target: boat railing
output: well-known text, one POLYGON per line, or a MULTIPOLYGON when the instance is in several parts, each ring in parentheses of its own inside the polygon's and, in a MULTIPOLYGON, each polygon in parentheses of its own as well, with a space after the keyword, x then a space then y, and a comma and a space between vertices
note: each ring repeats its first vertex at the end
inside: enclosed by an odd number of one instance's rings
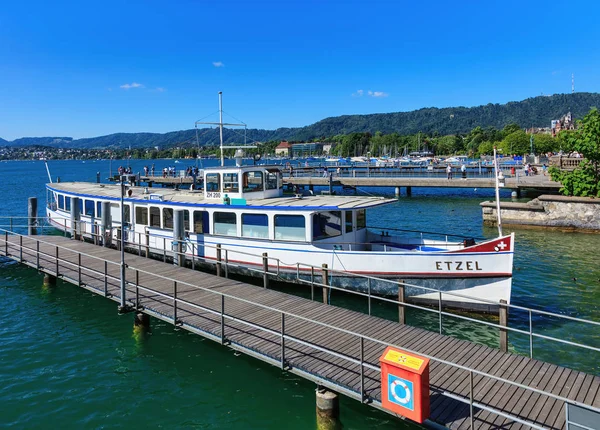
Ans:
MULTIPOLYGON (((144 286, 139 281, 144 278, 158 278, 169 284, 174 281, 166 276, 129 265, 126 269, 135 273, 134 281, 125 279, 125 285, 135 292, 135 296, 127 300, 136 309, 142 309, 140 302, 140 292, 150 293, 149 300, 168 301, 173 303, 173 323, 177 326, 177 307, 183 306, 214 315, 221 320, 220 342, 226 344, 225 321, 233 321, 265 333, 279 337, 281 344, 281 368, 286 369, 285 348, 286 342, 300 342, 317 351, 334 356, 351 364, 359 366, 360 372, 360 383, 358 389, 343 387, 339 387, 342 392, 362 402, 380 403, 369 396, 365 390, 365 369, 381 373, 381 368, 377 362, 370 363, 366 358, 365 349, 365 341, 371 342, 382 347, 390 346, 428 359, 434 363, 439 363, 464 372, 469 382, 468 395, 457 392, 442 391, 440 394, 468 405, 471 425, 474 429, 474 408, 482 409, 536 429, 545 429, 540 425, 496 408, 484 400, 476 401, 476 385, 486 378, 528 391, 558 401, 581 408, 594 414, 600 414, 600 409, 545 390, 536 388, 471 367, 414 350, 404 345, 395 345, 365 334, 357 330, 344 328, 288 311, 199 285, 179 280, 174 288, 185 286, 218 297, 221 304, 220 309, 201 304, 193 303, 174 294, 170 295, 158 290, 144 286), (307 339, 302 339, 285 332, 286 322, 292 318, 350 336, 356 339, 358 353, 350 355, 333 351, 328 347, 307 339), (281 314, 281 330, 274 330, 227 313, 225 303, 240 303, 281 314)), ((0 244, 7 256, 16 246, 20 256, 20 261, 24 261, 24 250, 37 259, 39 268, 40 256, 55 259, 58 277, 59 266, 66 270, 75 271, 81 279, 82 272, 95 279, 103 281, 105 297, 109 295, 107 287, 109 281, 117 281, 121 278, 109 274, 108 265, 119 267, 121 263, 109 261, 95 255, 74 250, 37 238, 37 249, 24 247, 23 235, 0 228, 0 244), (82 257, 103 262, 104 271, 97 271, 81 266, 82 257), (44 254, 40 249, 40 242, 57 250, 54 254, 44 254), (75 253, 79 256, 75 262, 61 256, 61 250, 63 256, 75 253), (8 234, 19 236, 19 243, 9 243, 8 234)), ((569 408, 565 407, 565 418, 569 423, 569 408)), ((328 289, 332 287, 324 284, 328 289)))
MULTIPOLYGON (((510 327, 508 319, 506 325, 471 317, 458 312, 449 312, 447 302, 454 298, 463 299, 468 301, 476 299, 468 294, 449 291, 443 291, 439 289, 337 269, 297 262, 285 262, 276 257, 268 256, 268 253, 257 254, 237 249, 230 249, 224 244, 195 243, 188 239, 179 242, 171 237, 130 231, 126 235, 124 239, 126 249, 136 250, 138 255, 161 256, 163 261, 175 260, 180 255, 191 261, 192 267, 196 268, 196 262, 208 263, 216 267, 217 273, 222 273, 228 278, 230 269, 239 269, 262 277, 266 287, 270 278, 290 280, 282 276, 283 272, 295 274, 292 279, 296 283, 311 286, 311 298, 314 298, 315 288, 326 288, 329 292, 336 291, 367 298, 368 315, 371 315, 373 301, 397 305, 398 307, 416 309, 437 315, 437 330, 442 335, 444 331, 444 317, 473 322, 487 327, 494 328, 506 333, 511 332, 529 337, 529 356, 534 359, 534 339, 541 339, 560 343, 600 353, 600 348, 582 343, 536 332, 534 322, 540 325, 549 324, 557 324, 561 321, 570 321, 594 327, 600 327, 600 322, 513 304, 503 303, 478 297, 477 301, 494 308, 526 315, 527 327, 510 327), (437 306, 433 307, 409 302, 404 297, 404 291, 409 288, 437 296, 437 306), (350 290, 334 284, 333 279, 337 277, 345 277, 363 281, 362 291, 350 290), (390 285, 399 291, 398 299, 378 295, 372 290, 375 283, 382 285, 390 285), (202 255, 198 252, 200 246, 215 250, 211 256, 202 255), (238 263, 239 256, 248 256, 255 263, 238 263), (160 242, 162 246, 152 246, 149 239, 153 239, 155 243, 160 242), (177 244, 181 244, 181 252, 176 249, 177 244), (231 260, 231 254, 238 257, 231 260)), ((91 235, 94 243, 103 243, 104 237, 97 228, 91 235)), ((116 237, 120 238, 120 227, 112 227, 117 233, 116 237)), ((118 248, 120 244, 118 239, 115 244, 118 248)), ((84 225, 90 222, 80 221, 84 225)))

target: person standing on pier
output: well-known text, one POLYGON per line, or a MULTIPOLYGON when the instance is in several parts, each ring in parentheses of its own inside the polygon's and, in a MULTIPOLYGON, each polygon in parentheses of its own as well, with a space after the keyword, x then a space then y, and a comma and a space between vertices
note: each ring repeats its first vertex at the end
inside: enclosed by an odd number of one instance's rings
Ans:
POLYGON ((466 180, 467 178, 466 167, 464 163, 461 166, 461 171, 462 179, 466 180))
POLYGON ((452 179, 452 167, 449 163, 446 168, 447 175, 447 179, 450 180, 452 179))

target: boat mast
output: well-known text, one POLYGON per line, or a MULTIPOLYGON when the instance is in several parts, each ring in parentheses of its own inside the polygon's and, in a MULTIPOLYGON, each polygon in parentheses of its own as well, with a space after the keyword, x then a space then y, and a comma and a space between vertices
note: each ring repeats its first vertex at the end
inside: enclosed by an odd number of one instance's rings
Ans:
POLYGON ((502 236, 502 225, 500 208, 499 185, 500 176, 498 175, 502 173, 498 168, 497 150, 494 145, 494 156, 495 178, 495 192, 496 202, 497 218, 498 230, 499 236, 502 236))

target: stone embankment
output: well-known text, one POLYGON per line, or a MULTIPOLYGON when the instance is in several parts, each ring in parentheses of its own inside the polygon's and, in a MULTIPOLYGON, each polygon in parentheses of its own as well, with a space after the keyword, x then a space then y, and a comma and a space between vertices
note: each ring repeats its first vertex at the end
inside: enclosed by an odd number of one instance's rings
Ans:
MULTIPOLYGON (((503 225, 530 227, 540 227, 595 232, 600 233, 600 198, 573 197, 554 195, 542 195, 537 198, 525 203, 509 202, 501 202, 500 208, 503 225)), ((481 203, 484 225, 493 226, 497 225, 496 202, 487 201, 481 203)))

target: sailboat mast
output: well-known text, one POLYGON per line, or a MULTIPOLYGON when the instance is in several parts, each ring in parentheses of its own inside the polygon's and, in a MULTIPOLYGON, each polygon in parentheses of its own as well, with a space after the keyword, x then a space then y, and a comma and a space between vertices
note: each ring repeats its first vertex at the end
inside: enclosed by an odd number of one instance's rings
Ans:
POLYGON ((220 143, 221 161, 221 165, 223 168, 224 164, 223 142, 223 121, 222 100, 222 93, 221 91, 217 94, 219 94, 219 103, 220 125, 219 123, 220 129, 220 143))

